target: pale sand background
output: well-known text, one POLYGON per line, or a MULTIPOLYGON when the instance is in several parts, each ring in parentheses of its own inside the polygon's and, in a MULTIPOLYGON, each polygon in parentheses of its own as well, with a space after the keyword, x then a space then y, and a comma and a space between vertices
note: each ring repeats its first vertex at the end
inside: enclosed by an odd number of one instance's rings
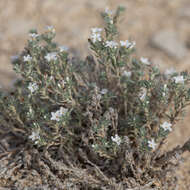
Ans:
MULTIPOLYGON (((87 39, 90 33, 90 27, 101 27, 103 23, 99 14, 107 5, 111 8, 115 8, 119 5, 125 5, 126 11, 122 17, 121 22, 119 26, 120 30, 120 38, 124 40, 129 38, 136 41, 137 55, 148 57, 156 64, 160 66, 163 70, 172 66, 179 70, 185 69, 190 70, 190 0, 131 0, 29 0, 0 0, 0 83, 2 87, 6 89, 11 87, 16 76, 13 72, 10 62, 10 57, 23 50, 25 44, 28 37, 28 31, 32 28, 37 28, 40 32, 44 31, 45 25, 53 25, 56 29, 57 36, 56 40, 59 44, 68 46, 71 52, 76 55, 84 58, 89 53, 87 39), (163 51, 153 46, 152 39, 161 32, 167 30, 171 31, 171 36, 174 36, 174 42, 164 40, 161 44, 161 49, 163 44, 168 44, 169 48, 173 48, 177 53, 179 45, 182 46, 183 54, 180 58, 176 58, 175 54, 171 56, 167 51, 163 51)), ((189 111, 185 120, 181 122, 179 127, 172 133, 166 147, 170 149, 176 145, 184 143, 187 138, 190 137, 189 111)), ((185 154, 186 160, 181 168, 179 177, 182 182, 179 189, 184 190, 190 189, 190 154, 185 154)))

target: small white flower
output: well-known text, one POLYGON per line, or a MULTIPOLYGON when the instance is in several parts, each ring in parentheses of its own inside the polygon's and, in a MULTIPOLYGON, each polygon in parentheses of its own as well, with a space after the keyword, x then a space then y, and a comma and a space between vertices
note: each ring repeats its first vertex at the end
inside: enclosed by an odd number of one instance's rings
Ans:
POLYGON ((111 11, 107 6, 105 9, 105 13, 109 15, 110 16, 112 16, 113 12, 114 11, 111 11))
POLYGON ((130 48, 130 49, 134 48, 134 47, 136 44, 136 42, 130 42, 127 40, 125 41, 120 41, 120 45, 123 47, 130 48))
POLYGON ((61 107, 59 111, 60 115, 65 115, 68 111, 68 109, 63 107, 61 107))
POLYGON ((141 101, 144 101, 147 93, 147 89, 143 87, 142 86, 140 93, 139 92, 139 97, 141 101))
POLYGON ((51 112, 51 116, 52 114, 51 119, 52 120, 60 121, 60 116, 59 112, 51 112))
POLYGON ((106 41, 106 43, 105 47, 113 48, 117 48, 118 44, 117 42, 113 41, 106 41))
POLYGON ((94 34, 90 34, 92 35, 90 36, 93 42, 94 43, 98 41, 99 41, 103 40, 101 38, 101 34, 97 33, 92 33, 94 34))
POLYGON ((38 85, 35 83, 29 83, 28 89, 32 92, 30 93, 36 92, 34 91, 38 90, 38 85))
POLYGON ((125 71, 124 70, 123 75, 129 78, 130 78, 132 74, 129 70, 129 72, 125 71))
POLYGON ((165 75, 168 76, 169 74, 169 76, 177 72, 176 71, 174 68, 169 68, 171 69, 167 69, 165 72, 165 75))
POLYGON ((102 28, 91 28, 91 30, 93 34, 96 33, 101 33, 102 32, 102 28))
POLYGON ((46 29, 51 32, 55 33, 55 28, 52 26, 46 26, 46 29))
POLYGON ((48 62, 53 61, 55 61, 57 58, 57 53, 55 52, 51 52, 53 53, 48 53, 45 57, 45 58, 48 62))
POLYGON ((24 62, 28 62, 32 60, 32 57, 29 55, 27 55, 23 57, 24 61, 24 62))
POLYGON ((91 28, 91 32, 92 32, 91 36, 90 36, 93 42, 94 43, 98 41, 99 41, 103 40, 101 38, 101 34, 102 28, 91 28))
POLYGON ((148 58, 141 57, 140 60, 140 61, 146 65, 150 65, 152 63, 149 62, 148 58))
POLYGON ((60 52, 66 52, 68 49, 68 47, 64 46, 60 46, 59 48, 60 52))
POLYGON ((148 141, 148 146, 154 150, 155 150, 155 149, 157 145, 154 140, 153 138, 151 141, 148 141))
POLYGON ((39 35, 40 34, 34 33, 29 33, 29 37, 31 37, 33 39, 37 38, 39 35))
POLYGON ((33 142, 34 140, 36 145, 37 144, 39 139, 40 139, 39 131, 34 132, 34 130, 31 135, 29 137, 33 142))
POLYGON ((99 92, 102 94, 107 94, 108 90, 107 89, 103 89, 99 92))
POLYGON ((52 120, 60 121, 61 117, 67 113, 68 111, 68 109, 61 107, 60 110, 59 110, 55 112, 51 112, 51 116, 52 114, 51 119, 52 120))
POLYGON ((173 77, 175 81, 175 83, 179 83, 184 84, 184 79, 183 75, 181 76, 173 77))
POLYGON ((166 121, 160 126, 166 131, 169 130, 167 131, 172 131, 172 127, 171 129, 172 124, 166 121))
POLYGON ((121 141, 121 139, 116 133, 115 137, 112 136, 111 138, 113 142, 117 143, 117 145, 120 145, 121 141))

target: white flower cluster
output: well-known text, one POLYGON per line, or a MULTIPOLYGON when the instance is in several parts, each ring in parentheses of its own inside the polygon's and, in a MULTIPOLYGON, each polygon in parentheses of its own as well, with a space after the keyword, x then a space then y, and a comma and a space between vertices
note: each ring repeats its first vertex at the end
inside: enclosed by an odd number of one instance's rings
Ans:
POLYGON ((50 52, 52 53, 48 53, 45 57, 45 58, 48 62, 53 61, 55 61, 57 58, 57 53, 55 52, 50 52))
POLYGON ((29 55, 27 55, 23 57, 24 62, 30 62, 32 59, 33 58, 29 55))
POLYGON ((120 45, 123 47, 131 49, 135 47, 134 46, 136 45, 136 42, 132 41, 134 42, 130 42, 127 40, 125 41, 120 41, 120 45))
POLYGON ((39 144, 38 143, 40 139, 39 131, 34 131, 36 132, 33 131, 31 135, 30 134, 29 139, 32 139, 30 140, 35 141, 35 144, 39 144))
POLYGON ((116 143, 118 144, 116 145, 120 145, 121 143, 121 139, 116 133, 115 137, 111 136, 112 141, 116 143))
MULTIPOLYGON (((91 40, 92 38, 93 43, 97 42, 98 41, 102 41, 101 35, 102 29, 103 28, 91 28, 91 32, 92 32, 90 36, 91 40)), ((127 40, 125 41, 120 41, 121 48, 122 47, 124 47, 128 49, 128 48, 130 49, 134 48, 134 47, 136 44, 136 42, 132 41, 134 42, 130 42, 127 40)), ((116 42, 112 40, 110 41, 106 41, 105 43, 105 47, 113 48, 115 49, 117 48, 119 44, 116 42)), ((145 59, 144 57, 143 59, 145 59)), ((146 64, 148 64, 147 62, 146 64)))
POLYGON ((116 49, 118 45, 118 43, 114 41, 106 41, 105 47, 114 48, 116 49))
POLYGON ((98 41, 101 41, 102 40, 101 37, 102 28, 92 28, 91 31, 92 32, 91 36, 90 36, 93 42, 94 43, 98 41))
POLYGON ((29 83, 28 89, 32 92, 30 93, 36 92, 34 91, 38 90, 38 85, 35 83, 29 83))
POLYGON ((173 77, 173 78, 176 84, 177 83, 184 84, 184 80, 185 80, 182 74, 181 76, 179 76, 173 77))
MULTIPOLYGON (((121 48, 122 47, 124 47, 128 49, 129 48, 130 49, 134 48, 134 47, 136 44, 136 42, 130 42, 127 40, 125 41, 120 41, 121 48)), ((106 41, 105 47, 114 48, 116 49, 118 47, 118 43, 114 41, 106 41)))
MULTIPOLYGON (((166 121, 164 122, 160 125, 164 130, 164 131, 168 131, 166 130, 171 131, 172 131, 172 127, 171 129, 172 124, 166 121)), ((154 150, 156 149, 157 144, 156 144, 154 139, 150 139, 152 140, 148 141, 148 146, 154 150)))
MULTIPOLYGON (((185 80, 183 75, 179 75, 181 76, 177 76, 173 77, 174 82, 177 84, 177 83, 181 84, 185 84, 184 83, 185 80)), ((165 75, 167 78, 172 77, 170 76, 176 73, 176 70, 173 68, 169 68, 171 69, 167 69, 165 72, 165 75)))
POLYGON ((51 116, 52 114, 51 119, 51 120, 60 121, 61 117, 67 113, 68 111, 68 109, 62 107, 61 106, 59 110, 55 112, 51 112, 51 116))
POLYGON ((148 58, 141 57, 140 60, 143 64, 148 65, 152 64, 151 63, 148 59, 148 58))

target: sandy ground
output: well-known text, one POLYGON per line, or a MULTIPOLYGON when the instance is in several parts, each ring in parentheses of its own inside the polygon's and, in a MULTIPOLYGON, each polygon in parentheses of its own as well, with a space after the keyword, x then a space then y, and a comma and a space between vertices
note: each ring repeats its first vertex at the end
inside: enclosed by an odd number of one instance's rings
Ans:
MULTIPOLYGON (((188 0, 128 0, 54 0, 0 0, 0 83, 2 87, 6 89, 11 87, 16 76, 12 70, 10 62, 11 56, 18 54, 23 48, 28 37, 28 31, 33 28, 37 28, 39 32, 44 31, 46 25, 54 25, 57 34, 56 41, 61 45, 65 45, 69 48, 71 52, 84 58, 89 53, 87 39, 90 34, 90 28, 95 26, 99 27, 104 26, 99 13, 104 10, 107 5, 111 8, 115 8, 119 5, 124 5, 126 9, 119 26, 120 30, 120 39, 131 39, 136 41, 137 55, 148 57, 163 70, 170 67, 173 67, 180 71, 185 69, 190 70, 190 1, 188 0), (153 36, 163 30, 170 30, 176 33, 179 39, 180 43, 183 43, 187 51, 184 57, 177 59, 166 52, 154 47, 151 43, 153 36)), ((181 121, 179 125, 170 136, 166 146, 169 150, 177 144, 183 144, 190 136, 190 127, 188 124, 190 120, 189 116, 190 111, 188 111, 185 120, 181 121)), ((179 171, 179 177, 181 180, 179 190, 190 190, 190 154, 184 154, 185 162, 179 171)))

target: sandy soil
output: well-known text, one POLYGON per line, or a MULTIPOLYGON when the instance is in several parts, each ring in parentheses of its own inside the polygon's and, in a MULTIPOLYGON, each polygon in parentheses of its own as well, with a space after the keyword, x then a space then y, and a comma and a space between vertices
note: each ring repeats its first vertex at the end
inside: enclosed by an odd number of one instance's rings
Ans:
MULTIPOLYGON (((188 49, 190 45, 190 1, 188 0, 129 0, 95 0, 33 0, 29 1, 23 0, 1 0, 0 5, 0 83, 2 87, 6 89, 11 87, 16 76, 12 70, 10 62, 11 56, 18 54, 23 48, 28 37, 28 31, 32 28, 37 28, 39 32, 43 32, 46 25, 53 25, 56 29, 57 36, 56 40, 59 44, 68 46, 71 52, 78 56, 84 57, 89 53, 87 39, 90 33, 90 28, 96 26, 101 27, 103 23, 99 14, 107 5, 111 8, 115 8, 119 5, 123 5, 127 8, 123 16, 119 27, 121 39, 132 39, 136 41, 137 55, 148 57, 156 64, 160 66, 163 70, 172 66, 179 70, 190 69, 190 49, 188 49), (151 40, 155 34, 164 29, 169 29, 176 32, 181 42, 184 43, 188 50, 188 54, 179 60, 176 59, 165 52, 153 47, 151 43, 151 40)), ((188 124, 190 121, 189 110, 185 120, 181 121, 180 126, 173 131, 166 145, 169 150, 177 144, 183 144, 186 139, 190 137, 190 127, 188 124)), ((190 189, 190 154, 184 154, 185 160, 179 172, 180 183, 179 190, 186 190, 190 189)))

